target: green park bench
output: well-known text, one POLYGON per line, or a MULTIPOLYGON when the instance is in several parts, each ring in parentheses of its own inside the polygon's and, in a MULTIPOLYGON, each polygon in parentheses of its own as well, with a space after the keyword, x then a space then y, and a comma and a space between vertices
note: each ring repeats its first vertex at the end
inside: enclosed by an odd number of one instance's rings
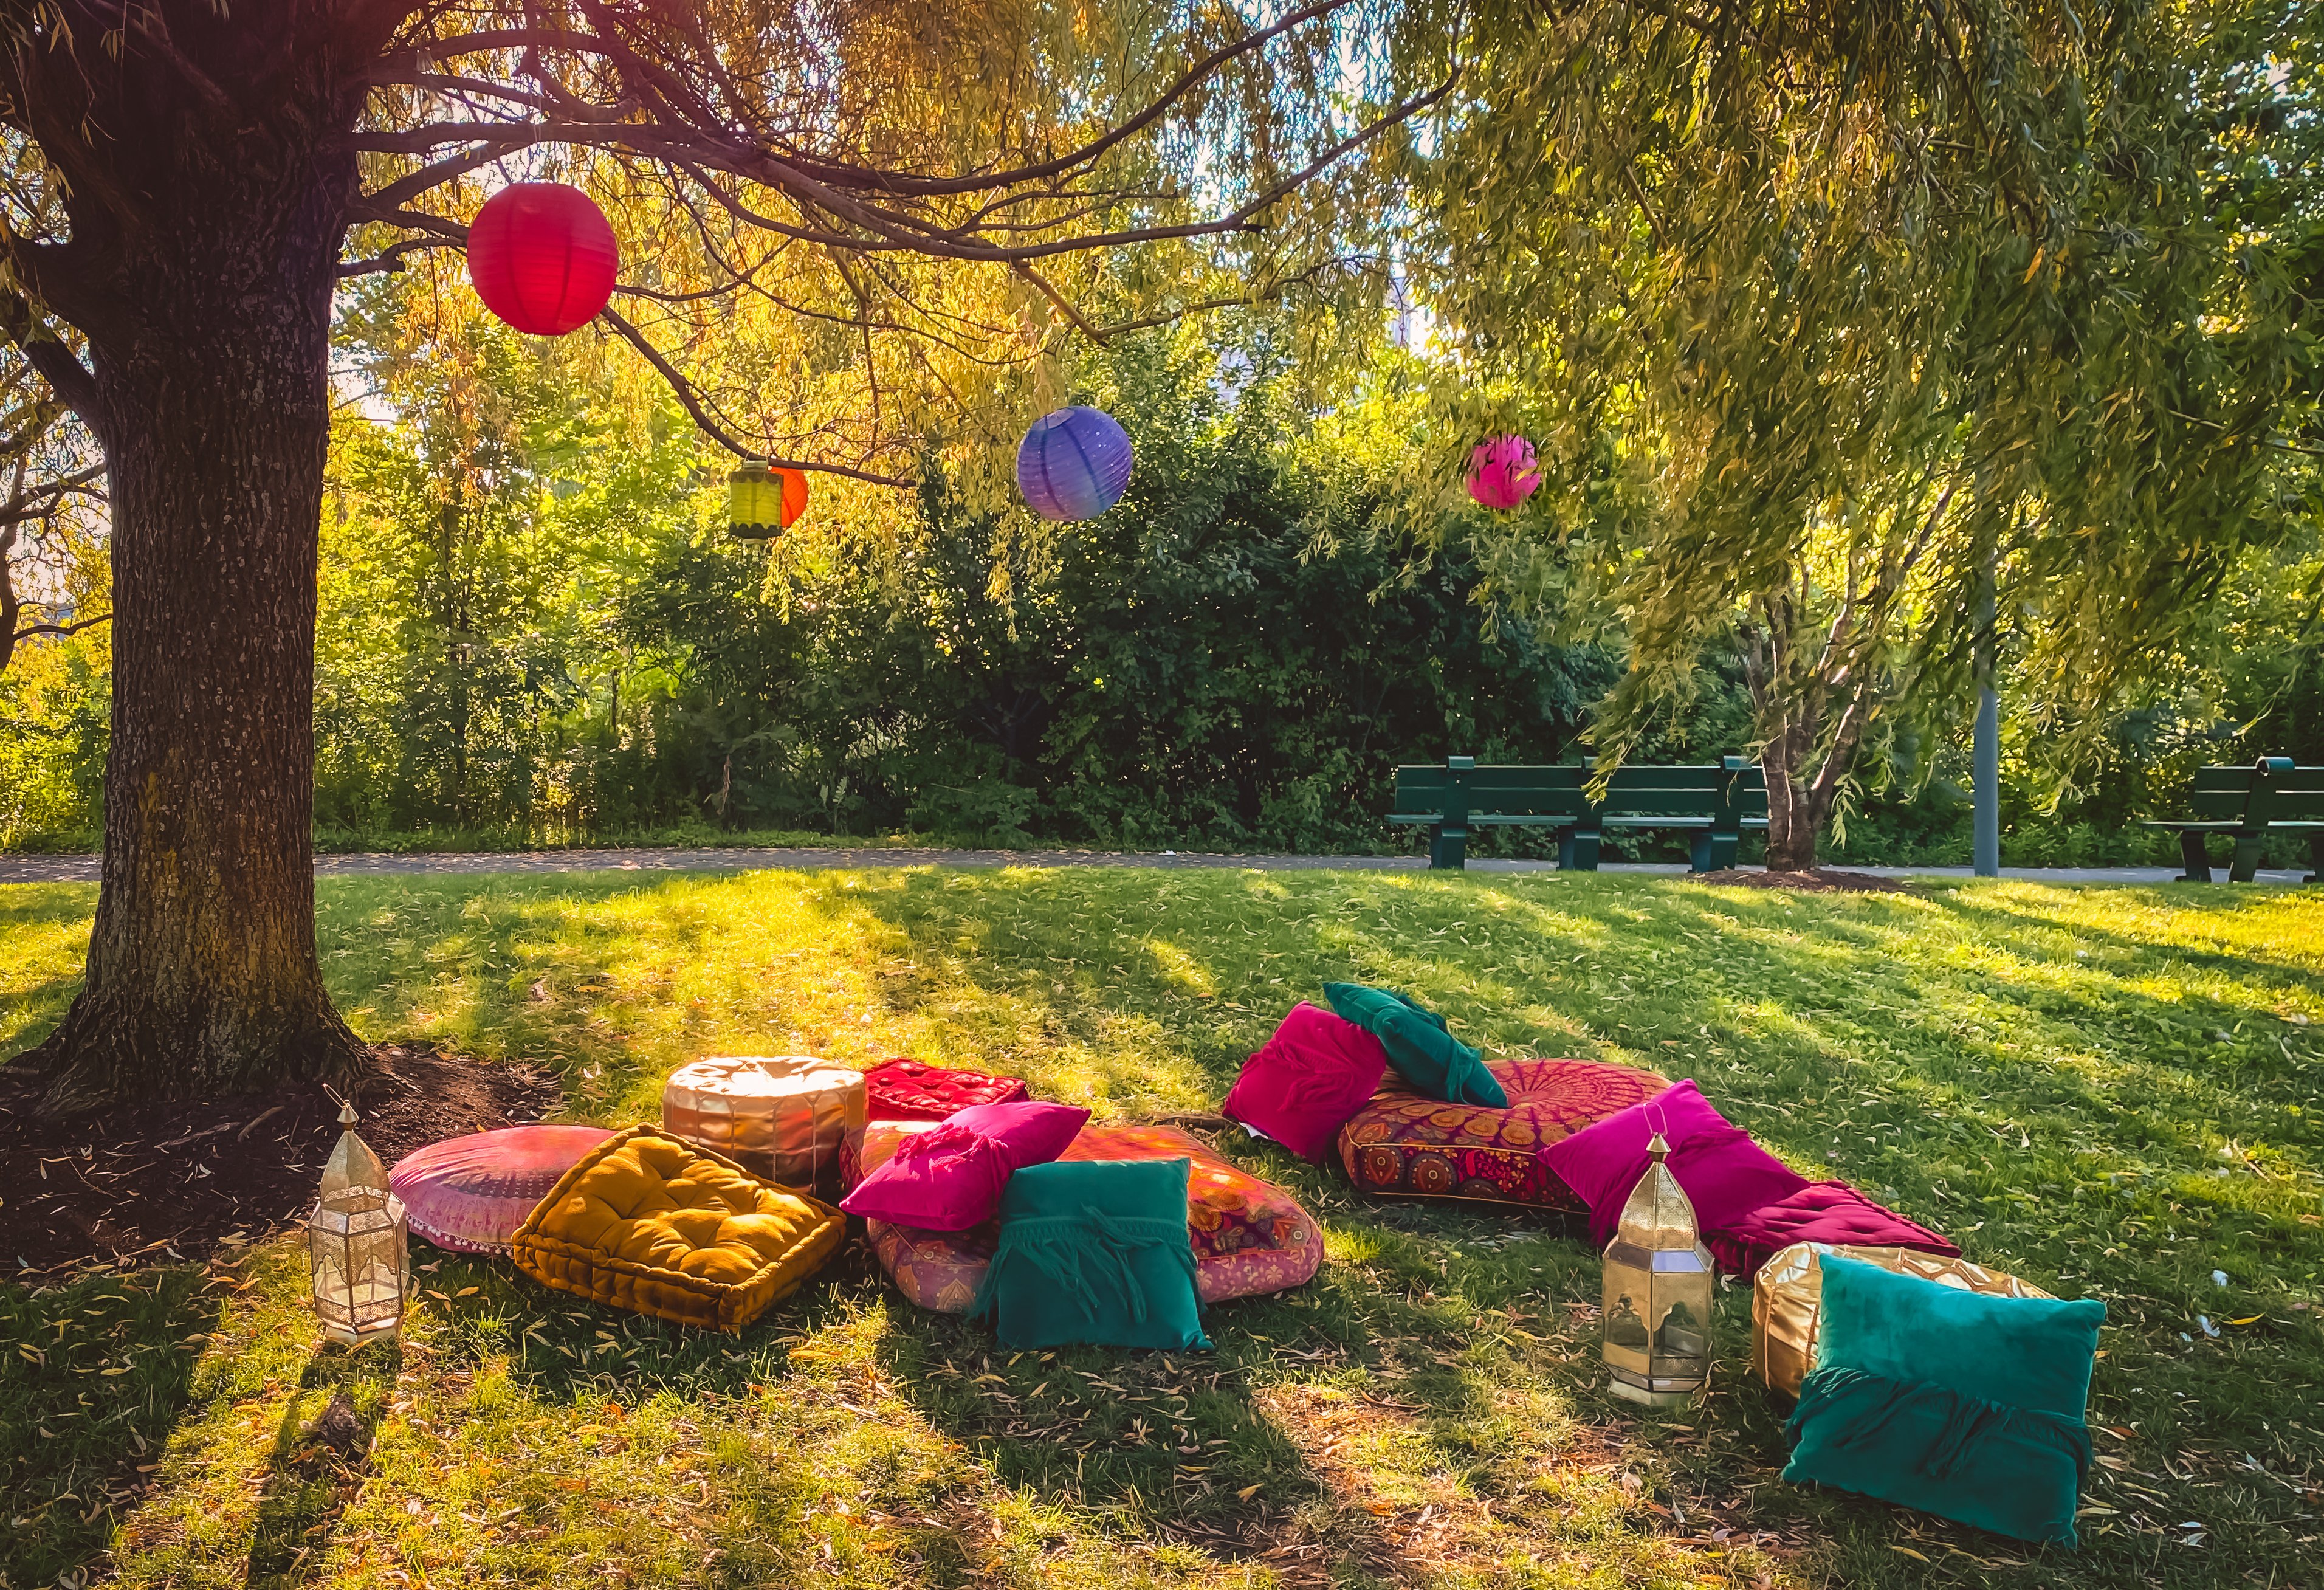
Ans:
POLYGON ((2313 870, 2303 882, 2315 883, 2324 872, 2324 767, 2299 767, 2288 757, 2261 757, 2249 766, 2210 766, 2198 770, 2190 802, 2196 815, 2192 818, 2146 820, 2141 827, 2177 832, 2185 869, 2179 881, 2209 883, 2213 875, 2205 844, 2212 834, 2229 834, 2236 839, 2229 880, 2245 883, 2253 880, 2264 840, 2271 832, 2305 834, 2313 870))
POLYGON ((1558 830, 1560 869, 1597 871, 1603 832, 1607 827, 1690 830, 1692 871, 1702 873, 1733 866, 1742 828, 1767 825, 1764 772, 1757 763, 1735 755, 1704 765, 1625 765, 1613 772, 1604 801, 1592 801, 1587 787, 1594 773, 1591 765, 1477 765, 1472 757, 1454 756, 1443 764, 1398 766, 1391 824, 1429 826, 1431 868, 1462 868, 1471 828, 1489 827, 1542 827, 1558 830))

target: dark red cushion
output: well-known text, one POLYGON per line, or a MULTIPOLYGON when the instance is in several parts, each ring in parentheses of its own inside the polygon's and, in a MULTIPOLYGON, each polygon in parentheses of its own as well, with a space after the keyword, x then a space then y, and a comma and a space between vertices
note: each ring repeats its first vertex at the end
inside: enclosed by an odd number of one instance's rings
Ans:
POLYGON ((868 1121, 943 1120, 963 1107, 1019 1101, 1029 1096, 1023 1079, 936 1067, 899 1058, 864 1073, 868 1121))
POLYGON ((1327 1151, 1342 1125, 1377 1093, 1388 1062, 1381 1041, 1360 1026, 1304 1001, 1295 1006, 1266 1045, 1250 1056, 1221 1107, 1223 1114, 1259 1132, 1305 1159, 1318 1160, 1327 1151))
POLYGON ((1601 1245, 1611 1239, 1623 1206, 1651 1162, 1647 1144, 1658 1130, 1671 1147, 1667 1166, 1695 1207, 1699 1229, 1706 1233, 1726 1227, 1753 1210, 1789 1197, 1810 1184, 1718 1114, 1690 1078, 1640 1104, 1617 1113, 1541 1150, 1543 1161, 1590 1206, 1591 1240, 1601 1245))
POLYGON ((1836 1244, 1911 1248, 1950 1257, 1960 1256, 1960 1248, 1940 1234, 1884 1207, 1845 1182, 1811 1182, 1789 1197, 1758 1208, 1707 1234, 1707 1242, 1720 1269, 1735 1274, 1754 1275, 1776 1252, 1795 1243, 1808 1241, 1836 1244))

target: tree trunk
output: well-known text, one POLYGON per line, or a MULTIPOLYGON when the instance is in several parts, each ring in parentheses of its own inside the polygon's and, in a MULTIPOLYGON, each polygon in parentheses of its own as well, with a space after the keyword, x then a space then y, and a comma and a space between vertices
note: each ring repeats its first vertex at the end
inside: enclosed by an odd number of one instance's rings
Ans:
POLYGON ((1787 724, 1781 732, 1770 737, 1762 752, 1762 766, 1770 805, 1765 865, 1771 871, 1792 872, 1810 870, 1816 865, 1821 816, 1817 813, 1803 764, 1805 751, 1795 726, 1787 724))
POLYGON ((121 234, 113 290, 122 311, 84 327, 90 338, 95 401, 83 409, 109 456, 115 595, 111 747, 106 774, 106 855, 84 988, 58 1030, 28 1058, 48 1074, 50 1103, 63 1108, 130 1095, 208 1097, 306 1078, 351 1078, 366 1057, 326 993, 316 948, 312 861, 312 707, 318 528, 329 413, 327 389, 328 319, 353 157, 320 150, 314 120, 287 107, 234 138, 184 150, 147 226, 121 234))

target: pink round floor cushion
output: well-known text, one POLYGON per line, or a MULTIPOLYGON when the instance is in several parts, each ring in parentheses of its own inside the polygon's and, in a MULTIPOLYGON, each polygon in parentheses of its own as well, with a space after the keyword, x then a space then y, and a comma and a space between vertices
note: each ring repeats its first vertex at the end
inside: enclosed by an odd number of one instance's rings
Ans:
POLYGON ((1221 1107, 1222 1114, 1261 1133, 1306 1160, 1321 1160, 1343 1123, 1376 1094, 1388 1062, 1381 1041, 1362 1027, 1304 1001, 1295 1006, 1265 1046, 1250 1056, 1221 1107))
MULTIPOLYGON (((1185 1131, 1165 1125, 1092 1125, 1084 1127, 1058 1158, 1065 1160, 1187 1159, 1190 1162, 1187 1198, 1189 1242, 1194 1255, 1198 1294, 1205 1304, 1288 1290, 1312 1279, 1323 1261, 1323 1233, 1314 1220, 1287 1192, 1235 1166, 1185 1131)), ((911 1302, 941 1312, 964 1313, 981 1286, 999 1237, 997 1220, 958 1232, 932 1231, 871 1219, 865 1232, 875 1257, 911 1302)), ((916 1123, 874 1123, 866 1132, 861 1156, 869 1176, 886 1164, 908 1135, 934 1129, 916 1123)))
POLYGON ((536 1206, 584 1156, 614 1133, 604 1128, 570 1124, 531 1124, 447 1139, 412 1151, 390 1169, 390 1186, 405 1206, 410 1230, 438 1247, 459 1252, 506 1254, 514 1234, 536 1206))

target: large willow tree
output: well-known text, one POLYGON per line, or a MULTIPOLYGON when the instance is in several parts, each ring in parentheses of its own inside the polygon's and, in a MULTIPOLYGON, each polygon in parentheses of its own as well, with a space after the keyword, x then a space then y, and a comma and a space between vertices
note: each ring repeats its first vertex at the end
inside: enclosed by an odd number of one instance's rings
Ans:
POLYGON ((1735 645, 1753 696, 1770 800, 1769 864, 1806 867, 1864 755, 1904 722, 1941 729, 1987 628, 1983 582, 1997 578, 2015 684, 2061 767, 2086 753, 2126 684, 2169 649, 2245 548, 2281 524, 2279 491, 2315 393, 2315 199, 2296 190, 2315 135, 2313 8, 2248 0, 1880 0, 1839 7, 1794 0, 1544 0, 1489 8, 1462 118, 1441 153, 1427 263, 1455 367, 1440 414, 1456 433, 1521 426, 1542 439, 1551 482, 1528 513, 1480 532, 1502 594, 1620 628, 1633 664, 1599 720, 1600 749, 1618 758, 1688 685, 1706 645, 1735 645))
POLYGON ((0 327, 98 439, 110 467, 115 680, 103 881, 83 990, 57 1031, 32 1054, 59 1105, 136 1092, 195 1096, 361 1068, 365 1054, 326 994, 316 954, 311 887, 312 688, 318 530, 329 408, 328 342, 336 283, 430 248, 458 247, 488 180, 576 173, 603 194, 629 242, 626 287, 603 321, 673 383, 706 431, 806 467, 893 481, 919 439, 911 422, 974 371, 1011 364, 1064 326, 1102 337, 1107 310, 1141 319, 1329 274, 1342 216, 1378 211, 1360 193, 1366 146, 1432 97, 1425 81, 1398 103, 1370 92, 1384 16, 1353 0, 1326 0, 1254 23, 1231 6, 985 0, 8 0, 1 115, 21 178, 6 192, 0 327), (800 326, 807 354, 788 362, 767 352, 770 319, 800 326))

